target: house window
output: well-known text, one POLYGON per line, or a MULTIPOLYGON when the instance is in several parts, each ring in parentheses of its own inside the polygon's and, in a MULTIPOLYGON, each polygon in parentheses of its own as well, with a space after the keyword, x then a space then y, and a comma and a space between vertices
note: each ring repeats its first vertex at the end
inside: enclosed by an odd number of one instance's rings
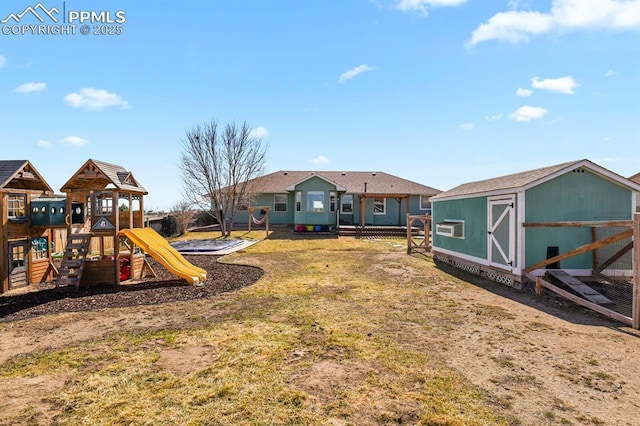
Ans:
POLYGON ((301 212, 302 193, 301 191, 297 191, 296 193, 296 197, 295 201, 296 205, 296 212, 301 212))
POLYGON ((352 214, 353 212, 353 195, 349 194, 344 194, 341 198, 341 212, 344 214, 352 214))
POLYGON ((464 220, 446 220, 436 224, 436 234, 439 235, 453 238, 464 239, 464 220))
POLYGON ((324 213, 324 192, 320 191, 307 191, 307 212, 324 213))
POLYGON ((7 210, 9 218, 20 218, 26 216, 25 212, 26 198, 26 194, 10 194, 7 198, 7 210))
POLYGON ((374 198, 373 201, 373 209, 374 215, 384 215, 386 212, 386 199, 384 198, 374 198))
POLYGON ((32 258, 35 260, 40 259, 44 259, 48 258, 48 240, 45 236, 40 238, 34 238, 32 241, 32 258))
POLYGON ((330 192, 330 212, 335 212, 336 210, 336 193, 334 192, 330 192))
POLYGON ((431 207, 430 196, 422 195, 420 195, 420 207, 419 209, 423 211, 427 211, 429 214, 431 211, 431 207))
POLYGON ((286 212, 287 210, 287 194, 275 194, 274 197, 274 211, 279 212, 286 212))

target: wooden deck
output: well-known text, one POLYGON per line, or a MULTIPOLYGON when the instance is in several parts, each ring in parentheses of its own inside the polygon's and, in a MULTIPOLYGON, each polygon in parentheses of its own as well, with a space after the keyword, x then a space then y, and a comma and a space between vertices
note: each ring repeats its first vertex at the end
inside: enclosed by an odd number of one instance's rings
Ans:
MULTIPOLYGON (((355 225, 341 225, 338 229, 339 236, 349 236, 359 238, 389 238, 387 237, 407 238, 407 226, 390 226, 368 225, 363 226, 355 225)), ((412 227, 411 230, 413 236, 419 236, 423 235, 423 231, 416 227, 412 227)))

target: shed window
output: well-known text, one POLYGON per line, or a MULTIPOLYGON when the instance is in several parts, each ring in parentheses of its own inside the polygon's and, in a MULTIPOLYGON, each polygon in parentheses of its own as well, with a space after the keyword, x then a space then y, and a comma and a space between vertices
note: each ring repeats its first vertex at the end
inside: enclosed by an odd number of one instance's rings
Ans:
POLYGON ((320 191, 309 191, 307 194, 307 211, 309 212, 324 213, 324 192, 320 191))
POLYGON ((336 210, 336 193, 334 192, 330 192, 330 212, 335 212, 336 210))
POLYGON ((21 218, 26 216, 25 212, 26 200, 26 194, 10 194, 7 198, 7 214, 9 218, 21 218))
POLYGON ((446 220, 436 224, 436 234, 439 235, 454 238, 464 239, 464 221, 460 220, 446 220))
POLYGON ((296 212, 301 212, 302 193, 301 191, 297 191, 296 194, 296 212))
POLYGON ((281 212, 286 212, 287 210, 287 195, 285 194, 275 194, 274 197, 274 211, 281 212))
POLYGON ((40 259, 44 259, 48 258, 49 247, 48 246, 48 238, 44 237, 39 238, 34 238, 32 241, 32 256, 34 260, 40 259))
POLYGON ((341 198, 341 212, 344 214, 352 214, 353 212, 353 195, 349 194, 343 194, 341 198))
POLYGON ((373 201, 373 209, 374 215, 384 215, 386 212, 386 199, 384 198, 374 198, 373 201))

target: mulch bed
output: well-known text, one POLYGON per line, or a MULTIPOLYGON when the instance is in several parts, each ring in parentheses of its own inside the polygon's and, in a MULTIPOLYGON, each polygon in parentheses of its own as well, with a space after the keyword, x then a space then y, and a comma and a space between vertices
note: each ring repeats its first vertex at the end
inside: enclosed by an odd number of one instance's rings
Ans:
POLYGON ((201 255, 186 255, 185 258, 191 263, 208 271, 208 279, 200 286, 189 286, 186 281, 177 277, 158 264, 151 258, 146 258, 158 277, 143 280, 130 285, 125 282, 119 286, 81 287, 77 290, 73 287, 64 287, 56 288, 51 285, 41 289, 14 295, 0 296, 0 322, 16 321, 44 315, 66 312, 90 311, 104 308, 125 307, 157 304, 206 298, 223 293, 235 291, 256 282, 264 273, 261 269, 249 266, 223 264, 217 262, 219 256, 201 255))

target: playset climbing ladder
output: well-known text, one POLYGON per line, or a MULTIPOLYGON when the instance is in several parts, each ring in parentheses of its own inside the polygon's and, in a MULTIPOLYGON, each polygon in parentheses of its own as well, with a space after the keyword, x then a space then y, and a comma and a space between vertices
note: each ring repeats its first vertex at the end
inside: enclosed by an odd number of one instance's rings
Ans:
POLYGON ((57 278, 55 282, 56 286, 65 285, 73 285, 77 288, 79 287, 85 262, 87 256, 92 235, 85 233, 78 233, 69 235, 60 268, 59 267, 57 278))

